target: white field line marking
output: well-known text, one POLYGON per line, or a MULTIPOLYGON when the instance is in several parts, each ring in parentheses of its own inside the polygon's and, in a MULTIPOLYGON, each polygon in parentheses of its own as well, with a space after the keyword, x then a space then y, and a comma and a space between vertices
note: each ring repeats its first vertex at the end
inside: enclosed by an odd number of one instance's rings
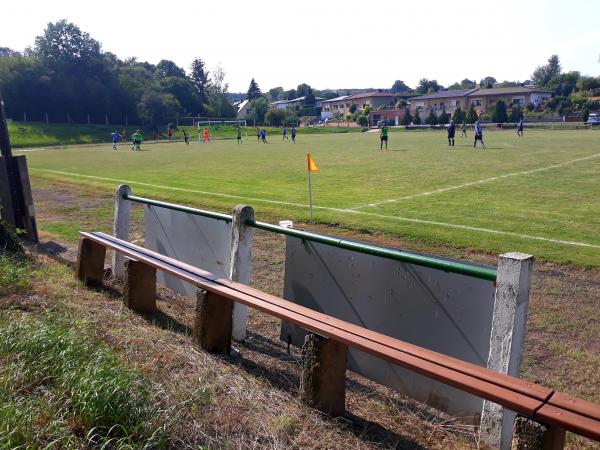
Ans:
MULTIPOLYGON (((555 239, 510 232, 457 224, 387 215, 354 210, 313 205, 313 208, 322 210, 346 213, 364 216, 374 217, 404 222, 444 227, 472 231, 516 237, 527 240, 535 240, 548 242, 565 245, 600 249, 600 245, 555 239)), ((161 189, 193 193, 265 203, 277 204, 302 208, 309 208, 309 205, 289 202, 234 195, 182 188, 151 184, 147 183, 102 177, 59 171, 46 169, 30 168, 30 170, 83 178, 95 179, 101 181, 107 181, 137 185, 161 189)))
POLYGON ((459 185, 451 186, 434 190, 410 195, 393 199, 390 199, 368 204, 349 208, 349 210, 357 210, 365 208, 374 207, 389 203, 393 203, 405 200, 442 193, 463 188, 486 183, 506 178, 522 175, 527 175, 535 173, 554 169, 578 162, 600 157, 600 153, 589 156, 575 159, 561 163, 536 169, 511 173, 475 181, 459 185))

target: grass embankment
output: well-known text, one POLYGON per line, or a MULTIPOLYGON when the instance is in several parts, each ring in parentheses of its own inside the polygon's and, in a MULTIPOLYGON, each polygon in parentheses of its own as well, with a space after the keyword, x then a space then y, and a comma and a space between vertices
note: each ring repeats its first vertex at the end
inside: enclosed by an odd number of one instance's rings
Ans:
MULTIPOLYGON (((34 260, 21 251, 12 252, 0 250, 0 449, 43 447, 70 448, 107 445, 112 448, 139 448, 161 445, 164 437, 160 423, 163 419, 152 397, 147 379, 129 365, 120 361, 114 351, 94 337, 84 323, 74 324, 56 311, 55 304, 35 315, 20 313, 17 300, 31 291, 36 278, 51 275, 47 269, 36 264, 34 260)), ((24 310, 32 308, 30 303, 24 310)))
MULTIPOLYGON (((132 134, 137 128, 132 126, 116 125, 107 126, 103 125, 55 124, 47 124, 39 122, 26 122, 9 122, 9 130, 12 146, 16 148, 21 148, 47 146, 59 146, 81 144, 106 143, 111 141, 111 135, 115 130, 119 132, 127 130, 127 142, 132 134)), ((302 132, 306 134, 341 133, 355 132, 360 130, 343 126, 337 127, 325 127, 303 128, 302 132)), ((236 128, 232 126, 210 126, 211 137, 236 139, 236 128)), ((174 129, 173 140, 183 140, 183 129, 185 129, 191 139, 198 139, 198 128, 194 126, 180 126, 174 129)), ((152 128, 146 126, 142 131, 146 143, 152 141, 154 134, 152 128)), ((268 136, 281 135, 281 129, 273 127, 265 127, 268 136)), ((158 141, 167 139, 166 126, 160 129, 157 136, 158 141)), ((256 127, 247 126, 248 138, 256 137, 256 127)), ((244 140, 247 133, 243 132, 244 140)))

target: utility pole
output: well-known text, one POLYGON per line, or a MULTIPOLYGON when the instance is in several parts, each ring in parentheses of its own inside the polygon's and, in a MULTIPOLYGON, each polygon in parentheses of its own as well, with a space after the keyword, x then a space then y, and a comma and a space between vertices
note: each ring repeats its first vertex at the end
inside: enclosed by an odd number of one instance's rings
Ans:
POLYGON ((38 243, 37 227, 35 219, 35 214, 26 160, 25 156, 13 156, 6 117, 3 98, 0 91, 0 210, 0 219, 13 229, 26 229, 28 240, 34 243, 38 243))

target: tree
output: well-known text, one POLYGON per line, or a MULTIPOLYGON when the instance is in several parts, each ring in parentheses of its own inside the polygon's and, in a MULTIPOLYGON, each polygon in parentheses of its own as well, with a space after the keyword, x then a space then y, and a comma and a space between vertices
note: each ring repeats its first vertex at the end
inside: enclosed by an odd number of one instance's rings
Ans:
POLYGON ((466 120, 469 124, 473 124, 474 123, 478 120, 478 116, 475 108, 474 105, 471 105, 466 116, 466 120))
POLYGON ((15 51, 7 47, 0 47, 0 57, 11 57, 20 56, 21 54, 17 51, 15 51))
MULTIPOLYGON (((408 108, 405 108, 404 110, 404 114, 400 122, 400 124, 406 126, 411 124, 412 121, 413 123, 413 119, 408 108)), ((418 116, 418 111, 417 109, 416 115, 418 116)))
POLYGON ((357 104, 353 103, 352 103, 349 109, 349 112, 352 114, 356 113, 357 108, 357 104))
POLYGON ((494 77, 488 76, 480 80, 480 88, 484 89, 487 88, 494 88, 494 87, 497 82, 497 81, 494 77))
MULTIPOLYGON (((420 117, 420 111, 421 110, 417 109, 414 117, 412 120, 415 126, 416 125, 421 125, 422 121, 420 117)), ((406 108, 407 113, 408 112, 408 108, 406 108)), ((409 115, 410 117, 410 112, 409 115)))
POLYGON ((172 76, 161 79, 159 85, 162 89, 163 92, 171 94, 180 104, 184 111, 189 114, 198 114, 202 112, 203 106, 193 84, 189 79, 172 76))
POLYGON ((438 118, 438 124, 443 125, 448 124, 450 119, 449 115, 444 109, 438 118))
POLYGON ((299 84, 296 89, 296 96, 298 97, 302 97, 307 96, 309 92, 312 93, 312 89, 308 84, 305 83, 299 84))
POLYGON ((508 116, 506 107, 506 103, 502 100, 498 100, 495 104, 494 109, 492 116, 492 120, 497 123, 506 123, 508 120, 508 116))
POLYGON ((581 76, 577 82, 577 88, 582 91, 590 91, 594 89, 600 88, 600 77, 595 77, 581 76))
POLYGON ((403 99, 401 99, 396 103, 395 108, 398 109, 402 109, 406 107, 407 105, 407 100, 403 99))
POLYGON ((156 73, 159 78, 171 77, 186 78, 186 74, 184 70, 176 65, 173 61, 162 59, 157 65, 157 69, 156 73))
POLYGON ((267 94, 269 98, 269 100, 273 102, 281 99, 284 91, 282 87, 276 87, 270 89, 267 94))
POLYGON ((304 104, 304 106, 314 106, 316 103, 316 99, 312 89, 310 86, 305 95, 304 104))
POLYGON ((296 90, 295 89, 291 89, 287 91, 285 91, 282 95, 283 99, 290 100, 294 99, 298 97, 299 97, 296 90))
POLYGON ((436 92, 440 90, 441 86, 438 84, 436 80, 430 80, 426 78, 424 78, 420 80, 417 88, 417 92, 420 94, 426 94, 431 90, 432 92, 436 92))
POLYGON ((517 81, 509 81, 505 80, 499 83, 498 83, 496 87, 517 87, 522 86, 523 83, 521 83, 517 81))
POLYGON ((363 109, 362 114, 367 115, 371 112, 372 109, 370 105, 368 105, 363 109))
POLYGON ((337 122, 337 125, 339 128, 339 124, 342 119, 343 119, 343 115, 341 113, 337 112, 336 111, 333 115, 333 119, 337 122))
POLYGON ((344 116, 344 120, 346 121, 348 128, 349 126, 349 124, 353 117, 353 114, 349 113, 347 113, 344 116))
POLYGON ((410 91, 410 87, 407 86, 404 82, 400 80, 396 80, 392 86, 391 91, 393 93, 404 93, 410 91))
POLYGON ((195 88, 200 100, 204 105, 208 100, 208 89, 210 85, 208 73, 205 69, 205 65, 201 58, 197 57, 192 61, 191 67, 191 73, 190 78, 195 88))
POLYGON ((252 78, 247 93, 247 99, 252 100, 259 98, 262 94, 261 90, 260 89, 254 78, 252 78))
POLYGON ((532 75, 532 79, 533 83, 537 86, 544 87, 548 84, 550 80, 561 73, 561 67, 558 55, 552 55, 548 60, 547 64, 542 66, 538 66, 535 70, 532 75))
POLYGON ((163 93, 153 89, 149 89, 144 92, 138 105, 139 112, 142 119, 154 127, 157 127, 162 124, 166 123, 166 121, 179 113, 181 109, 180 105, 172 95, 163 93))
POLYGON ((360 114, 357 118, 357 123, 362 127, 366 127, 369 125, 368 116, 364 114, 360 114))
POLYGON ((264 121, 272 126, 281 126, 285 122, 286 116, 286 112, 284 109, 272 108, 265 113, 264 117, 264 121))
POLYGON ((473 80, 472 80, 465 78, 460 83, 460 89, 472 89, 476 87, 476 82, 473 80))
POLYGON ((251 116, 255 123, 263 123, 267 114, 269 110, 269 104, 266 98, 261 96, 259 98, 252 100, 250 105, 251 111, 251 116))
POLYGON ((225 82, 225 70, 220 66, 218 66, 211 74, 210 85, 207 92, 208 100, 206 107, 207 114, 212 117, 221 117, 225 118, 232 117, 236 117, 237 112, 228 100, 227 96, 229 84, 225 82))
POLYGON ((425 121, 426 124, 433 125, 437 125, 438 123, 438 118, 437 116, 432 109, 429 114, 425 121))
POLYGON ((456 123, 462 123, 465 119, 465 114, 461 107, 459 105, 454 111, 452 116, 452 120, 456 123))
POLYGON ((89 64, 89 62, 99 60, 101 55, 101 46, 99 42, 92 38, 88 33, 82 32, 78 26, 63 19, 55 23, 48 23, 47 27, 42 36, 38 36, 35 40, 34 53, 43 63, 55 69, 67 66, 74 68, 75 66, 89 64))
POLYGON ((513 123, 518 123, 523 117, 523 113, 520 107, 521 106, 513 106, 510 113, 509 117, 509 121, 513 123))
POLYGON ((580 73, 577 71, 570 71, 572 72, 563 73, 555 76, 547 83, 546 87, 550 90, 556 95, 561 96, 567 96, 571 94, 576 87, 578 81, 580 77, 580 73))

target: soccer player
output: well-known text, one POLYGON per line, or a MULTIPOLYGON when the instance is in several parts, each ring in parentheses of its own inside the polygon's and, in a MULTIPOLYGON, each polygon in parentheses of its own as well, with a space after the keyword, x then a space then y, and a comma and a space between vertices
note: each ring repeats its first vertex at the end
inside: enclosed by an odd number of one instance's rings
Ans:
POLYGON ((134 151, 141 151, 141 146, 142 140, 143 138, 140 130, 139 129, 133 134, 132 149, 134 151))
POLYGON ((258 128, 256 129, 257 137, 257 142, 260 142, 262 134, 260 129, 258 128))
POLYGON ((111 134, 112 140, 112 148, 113 150, 117 150, 117 144, 121 139, 121 135, 116 131, 115 131, 111 134))
POLYGON ((265 128, 262 128, 261 131, 261 136, 262 142, 266 144, 268 143, 266 137, 267 136, 265 128))
POLYGON ((461 137, 463 137, 467 138, 467 126, 466 121, 463 121, 463 123, 461 129, 461 137))
POLYGON ((451 121, 449 126, 447 130, 448 136, 448 145, 450 146, 454 146, 455 142, 455 136, 456 126, 454 122, 455 121, 451 121))
POLYGON ((185 145, 189 145, 189 137, 185 129, 182 129, 183 134, 185 143, 187 144, 185 145))
POLYGON ((291 134, 293 143, 295 144, 296 140, 296 129, 294 125, 291 130, 291 134))
POLYGON ((283 134, 282 140, 284 140, 288 139, 287 134, 287 129, 285 125, 284 124, 282 131, 282 136, 283 134))
POLYGON ((172 131, 171 127, 168 127, 168 132, 167 130, 168 137, 169 142, 172 138, 173 134, 173 129, 172 131))
POLYGON ((203 140, 205 144, 208 140, 210 143, 210 138, 208 129, 205 126, 203 133, 203 140))
POLYGON ((383 124, 383 125, 380 132, 380 151, 381 149, 382 151, 384 142, 385 142, 385 147, 387 151, 388 145, 388 128, 386 124, 383 124))
POLYGON ((237 140, 238 144, 241 144, 242 142, 242 138, 240 126, 238 124, 237 128, 236 133, 237 131, 237 140))
POLYGON ((483 139, 483 130, 478 120, 475 123, 475 134, 474 147, 475 149, 478 140, 482 142, 481 143, 484 150, 485 149, 485 145, 483 139))
POLYGON ((524 118, 520 118, 520 119, 517 126, 517 134, 519 137, 523 137, 524 124, 523 119, 524 118))

